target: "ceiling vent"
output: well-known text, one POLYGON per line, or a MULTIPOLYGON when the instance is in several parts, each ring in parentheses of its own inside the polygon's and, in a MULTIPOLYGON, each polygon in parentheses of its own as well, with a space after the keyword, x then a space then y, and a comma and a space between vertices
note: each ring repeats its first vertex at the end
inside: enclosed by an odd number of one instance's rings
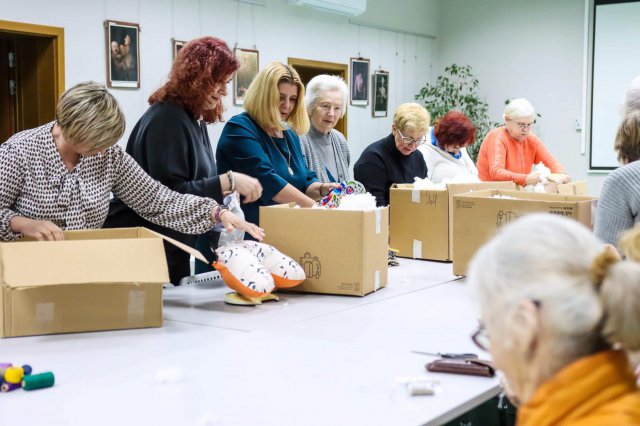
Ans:
POLYGON ((322 11, 339 14, 347 16, 358 16, 365 12, 367 4, 367 0, 288 0, 289 5, 305 6, 309 6, 322 11))

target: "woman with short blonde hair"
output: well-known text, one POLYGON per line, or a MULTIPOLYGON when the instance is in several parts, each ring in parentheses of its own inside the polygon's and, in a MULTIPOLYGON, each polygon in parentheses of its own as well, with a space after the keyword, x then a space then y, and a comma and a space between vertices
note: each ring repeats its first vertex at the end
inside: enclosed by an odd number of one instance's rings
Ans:
POLYGON ((60 98, 56 111, 56 120, 36 128, 18 133, 0 146, 0 167, 3 183, 0 187, 0 241, 11 241, 26 236, 41 240, 64 240, 63 230, 101 228, 109 208, 109 199, 112 192, 147 220, 185 233, 198 234, 210 230, 218 222, 229 228, 236 227, 245 230, 260 239, 264 234, 262 230, 226 211, 212 199, 180 194, 170 190, 146 174, 131 157, 115 144, 124 132, 125 120, 115 98, 103 85, 93 82, 85 82, 68 89, 60 98))
POLYGON ((423 179, 427 177, 427 167, 423 155, 417 148, 426 141, 426 135, 430 122, 430 116, 428 112, 422 105, 415 103, 406 103, 399 106, 395 111, 390 135, 368 146, 364 151, 354 166, 354 178, 365 186, 368 192, 375 196, 378 206, 389 205, 390 186, 395 183, 413 183, 416 177, 423 179))
POLYGON ((263 188, 262 196, 255 202, 242 204, 246 219, 257 223, 259 219, 259 207, 276 204, 294 202, 304 207, 312 207, 315 201, 328 194, 335 184, 318 182, 315 174, 307 168, 300 146, 299 134, 307 133, 309 126, 309 119, 303 100, 305 92, 301 79, 293 67, 277 62, 273 62, 260 71, 248 88, 244 100, 245 112, 235 116, 226 123, 220 138, 216 153, 216 159, 220 172, 231 170, 241 172, 258 179, 263 188))
MULTIPOLYGON (((531 214, 508 225, 476 254, 471 263, 468 276, 471 288, 477 293, 483 325, 474 336, 474 341, 484 349, 489 350, 496 365, 505 374, 508 395, 513 402, 523 404, 518 411, 517 425, 522 426, 580 425, 640 425, 640 391, 625 351, 640 350, 640 263, 634 260, 621 260, 615 249, 602 243, 583 225, 573 220, 548 214, 531 214)), ((636 238, 629 239, 637 251, 640 246, 640 228, 636 228, 636 238)))

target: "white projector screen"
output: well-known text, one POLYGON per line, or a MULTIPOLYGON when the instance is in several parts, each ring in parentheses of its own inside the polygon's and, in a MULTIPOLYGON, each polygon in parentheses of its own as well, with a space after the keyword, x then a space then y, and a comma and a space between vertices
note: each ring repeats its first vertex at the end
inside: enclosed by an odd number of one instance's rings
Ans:
POLYGON ((616 131, 620 120, 625 91, 633 78, 640 74, 640 0, 628 1, 595 0, 593 45, 592 96, 591 120, 590 169, 595 170, 609 170, 619 166, 613 146, 616 131))

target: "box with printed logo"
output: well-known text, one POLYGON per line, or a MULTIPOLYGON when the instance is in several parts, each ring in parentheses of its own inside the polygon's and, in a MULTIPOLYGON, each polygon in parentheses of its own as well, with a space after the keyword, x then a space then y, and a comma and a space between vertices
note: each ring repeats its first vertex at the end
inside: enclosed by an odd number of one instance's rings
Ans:
POLYGON ((289 290, 301 292, 363 296, 387 285, 387 267, 389 229, 388 207, 365 211, 354 211, 318 208, 299 208, 294 205, 280 205, 260 208, 260 225, 265 231, 266 237, 264 242, 269 243, 301 264, 307 277, 303 283, 289 290))

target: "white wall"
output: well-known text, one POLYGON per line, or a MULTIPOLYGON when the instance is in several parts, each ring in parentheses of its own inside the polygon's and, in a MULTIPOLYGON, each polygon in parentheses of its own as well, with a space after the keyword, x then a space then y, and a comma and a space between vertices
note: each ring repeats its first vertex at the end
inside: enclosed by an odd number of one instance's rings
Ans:
MULTIPOLYGON (((266 0, 266 7, 255 6, 230 0, 59 0, 55 1, 35 0, 0 0, 1 19, 37 24, 64 27, 65 33, 66 88, 89 79, 104 82, 106 69, 105 40, 103 23, 105 19, 141 24, 141 89, 111 89, 121 104, 127 119, 127 131, 120 143, 124 144, 133 126, 147 107, 147 98, 162 82, 171 67, 171 38, 187 40, 203 35, 212 35, 224 39, 230 46, 249 47, 255 45, 260 52, 260 67, 272 61, 286 62, 288 57, 293 57, 349 64, 349 57, 359 55, 371 59, 371 70, 381 67, 390 72, 389 115, 385 118, 371 118, 371 107, 348 107, 348 132, 353 164, 367 144, 386 136, 390 131, 393 111, 397 105, 412 100, 418 89, 431 79, 432 58, 435 46, 431 39, 353 25, 349 23, 347 17, 314 10, 307 7, 289 6, 285 0, 266 0)), ((369 0, 368 12, 355 19, 422 33, 436 34, 439 3, 435 0, 397 0, 393 6, 393 13, 389 13, 390 3, 384 0, 369 0)), ((209 126, 214 147, 222 129, 222 124, 209 126)), ((242 109, 232 106, 231 98, 226 99, 229 108, 226 118, 239 113, 242 109)))
POLYGON ((505 98, 527 97, 542 116, 535 131, 555 155, 567 168, 574 180, 587 179, 591 193, 599 194, 605 175, 589 175, 588 145, 585 154, 580 153, 582 133, 575 130, 575 119, 582 118, 584 25, 585 0, 511 0, 440 0, 440 29, 437 56, 438 64, 435 75, 442 71, 445 66, 454 63, 471 65, 480 81, 480 90, 490 105, 492 118, 500 122, 505 98))

